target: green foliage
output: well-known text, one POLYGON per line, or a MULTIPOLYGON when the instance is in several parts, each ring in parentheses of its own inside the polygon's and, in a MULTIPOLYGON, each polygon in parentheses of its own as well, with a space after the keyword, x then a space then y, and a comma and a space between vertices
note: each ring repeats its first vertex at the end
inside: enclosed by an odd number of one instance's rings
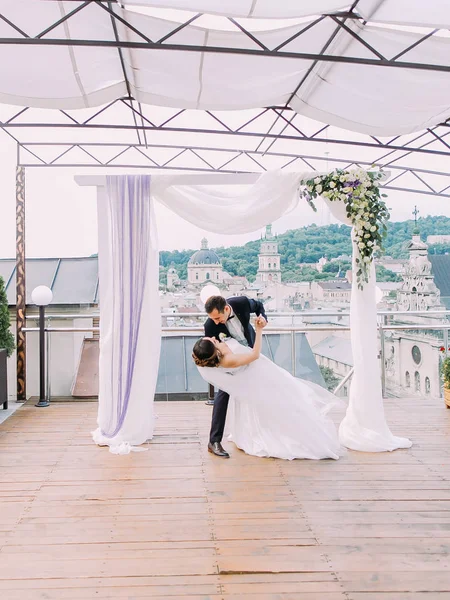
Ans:
POLYGON ((321 365, 320 364, 319 368, 324 379, 328 390, 332 391, 336 388, 339 383, 340 379, 336 376, 334 372, 331 368, 321 365))
POLYGON ((8 358, 12 354, 15 348, 15 344, 14 337, 10 330, 10 318, 6 293, 3 277, 0 276, 0 349, 6 349, 8 358))
MULTIPOLYGON (((281 268, 283 281, 313 281, 333 278, 340 266, 341 273, 345 273, 350 264, 345 262, 329 263, 324 266, 323 273, 319 273, 312 267, 325 255, 329 260, 344 255, 350 256, 352 252, 349 226, 336 224, 320 227, 314 224, 303 228, 288 231, 278 236, 278 250, 281 256, 281 268), (312 266, 303 266, 308 263, 312 266)), ((258 267, 258 256, 261 242, 257 239, 242 246, 214 248, 228 274, 246 276, 250 281, 254 281, 258 267)), ((387 228, 387 235, 383 243, 386 255, 397 258, 408 258, 406 246, 412 235, 414 227, 414 220, 400 222, 389 222, 387 228)), ((169 267, 173 264, 181 279, 187 279, 187 263, 195 250, 160 251, 161 279, 162 283, 166 283, 165 275, 169 267)), ((449 234, 450 229, 450 218, 443 216, 420 218, 418 224, 423 240, 429 235, 449 234)), ((377 268, 377 277, 379 281, 398 281, 397 276, 388 270, 377 268)), ((450 250, 450 245, 430 246, 430 253, 444 253, 450 250)))
POLYGON ((440 369, 444 384, 445 387, 450 388, 450 356, 448 356, 442 360, 441 363, 440 369))
POLYGON ((394 272, 387 269, 382 265, 376 265, 376 280, 379 282, 398 282, 402 281, 402 277, 394 272))
POLYGON ((311 207, 316 211, 313 200, 320 196, 331 202, 336 201, 345 203, 346 215, 354 227, 353 232, 354 240, 358 247, 360 256, 355 258, 356 266, 356 281, 359 289, 363 289, 363 285, 368 282, 370 270, 369 266, 374 255, 383 248, 383 240, 386 236, 388 220, 390 216, 385 202, 382 198, 387 194, 380 194, 379 181, 382 177, 382 171, 368 171, 358 168, 348 170, 338 169, 324 175, 318 175, 314 178, 301 182, 304 186, 301 193, 311 207))

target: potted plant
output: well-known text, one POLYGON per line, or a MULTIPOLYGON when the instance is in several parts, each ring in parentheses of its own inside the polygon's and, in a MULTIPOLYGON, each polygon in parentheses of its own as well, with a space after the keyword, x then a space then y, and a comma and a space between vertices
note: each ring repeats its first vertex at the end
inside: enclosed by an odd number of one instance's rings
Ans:
MULTIPOLYGON (((441 362, 440 369, 443 381, 444 387, 444 397, 445 403, 447 408, 450 408, 450 355, 445 355, 441 362)), ((445 354, 446 352, 446 348, 441 346, 440 351, 445 354)))
POLYGON ((7 377, 7 357, 11 356, 15 348, 15 344, 14 337, 10 329, 10 319, 6 292, 3 278, 0 275, 0 406, 2 405, 5 410, 8 406, 7 377))

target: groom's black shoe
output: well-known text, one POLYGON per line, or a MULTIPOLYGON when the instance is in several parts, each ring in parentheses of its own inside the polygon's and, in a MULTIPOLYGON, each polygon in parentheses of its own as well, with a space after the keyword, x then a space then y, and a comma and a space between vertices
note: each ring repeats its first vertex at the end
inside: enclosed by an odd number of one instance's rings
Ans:
POLYGON ((208 443, 208 450, 209 452, 214 454, 217 456, 225 458, 229 458, 230 457, 229 453, 225 451, 220 442, 215 442, 211 443, 212 442, 208 443))

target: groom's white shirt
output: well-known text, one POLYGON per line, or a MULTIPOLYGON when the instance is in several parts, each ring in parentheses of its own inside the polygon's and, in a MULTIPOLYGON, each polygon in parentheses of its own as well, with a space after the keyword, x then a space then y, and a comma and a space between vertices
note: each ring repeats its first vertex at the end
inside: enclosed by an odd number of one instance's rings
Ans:
POLYGON ((230 307, 231 309, 230 316, 226 322, 226 326, 232 338, 236 339, 239 343, 245 346, 248 346, 248 343, 245 337, 243 325, 235 314, 231 306, 230 307))

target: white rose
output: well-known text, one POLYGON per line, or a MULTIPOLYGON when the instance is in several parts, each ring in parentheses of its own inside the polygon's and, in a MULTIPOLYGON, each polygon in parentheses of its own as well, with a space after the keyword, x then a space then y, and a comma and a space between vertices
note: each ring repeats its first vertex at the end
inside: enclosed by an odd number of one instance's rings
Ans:
POLYGON ((371 258, 367 256, 364 257, 364 262, 369 263, 371 260, 371 258))
POLYGON ((346 181, 345 177, 346 176, 342 175, 339 177, 339 181, 343 183, 344 182, 346 181))
POLYGON ((322 185, 319 184, 318 186, 317 184, 315 189, 318 194, 320 194, 321 193, 323 188, 322 189, 322 185))
POLYGON ((322 178, 318 177, 314 179, 314 183, 316 184, 320 184, 321 183, 321 179, 322 178))
POLYGON ((339 197, 341 200, 346 200, 347 198, 346 194, 340 194, 339 197))
POLYGON ((336 186, 335 182, 333 181, 331 181, 329 185, 330 185, 330 188, 335 188, 336 186))
POLYGON ((373 245, 373 242, 372 241, 368 241, 367 244, 369 247, 373 245))
POLYGON ((345 187, 344 187, 342 191, 347 194, 351 192, 352 190, 352 188, 347 186, 345 187))
POLYGON ((365 243, 363 242, 359 242, 358 245, 359 248, 361 249, 365 248, 365 243))
POLYGON ((363 236, 366 238, 370 238, 370 233, 367 233, 363 236))
POLYGON ((370 229, 371 232, 375 232, 377 228, 376 226, 372 226, 370 229))

